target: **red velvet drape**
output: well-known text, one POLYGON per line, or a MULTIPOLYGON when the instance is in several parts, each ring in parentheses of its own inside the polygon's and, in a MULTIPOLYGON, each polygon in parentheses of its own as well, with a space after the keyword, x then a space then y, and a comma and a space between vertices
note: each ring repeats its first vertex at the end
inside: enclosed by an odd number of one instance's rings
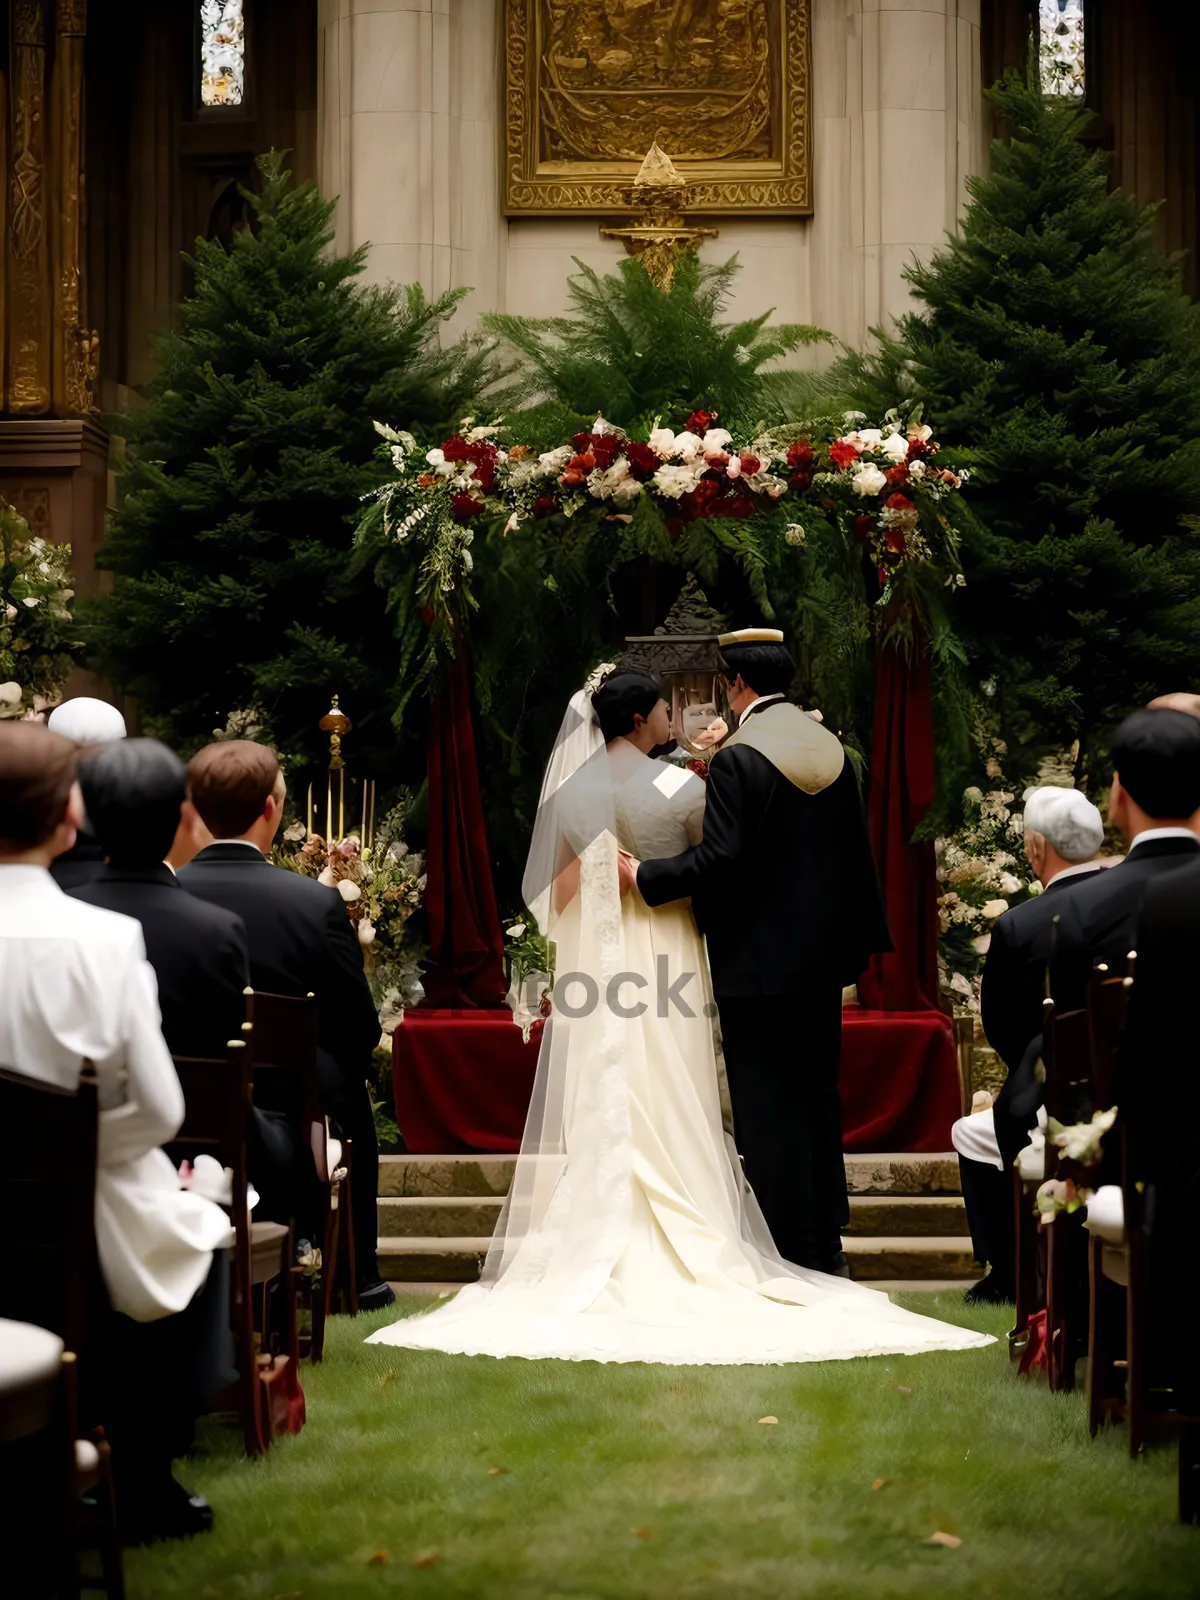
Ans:
POLYGON ((428 754, 429 822, 425 903, 433 964, 423 977, 425 1007, 443 1009, 497 1008, 505 1005, 507 987, 503 956, 503 938, 496 903, 476 760, 470 704, 471 694, 465 644, 460 641, 443 689, 432 701, 428 754))
POLYGON ((937 959, 938 926, 936 864, 932 841, 913 843, 911 837, 934 801, 936 790, 930 659, 926 649, 910 657, 900 648, 883 646, 878 662, 869 794, 869 823, 895 951, 874 956, 858 987, 862 1005, 879 1011, 912 1011, 939 1006, 937 959))

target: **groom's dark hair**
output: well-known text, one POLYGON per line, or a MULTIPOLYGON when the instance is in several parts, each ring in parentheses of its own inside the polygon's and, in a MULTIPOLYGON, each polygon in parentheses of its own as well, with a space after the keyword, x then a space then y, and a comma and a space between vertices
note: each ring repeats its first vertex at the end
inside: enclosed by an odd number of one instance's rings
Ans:
POLYGON ((650 674, 638 671, 619 671, 609 676, 602 685, 593 692, 592 703, 606 742, 633 732, 635 714, 648 717, 662 696, 661 687, 657 679, 650 674))
POLYGON ((731 683, 740 675, 745 685, 760 695, 788 694, 797 671, 792 656, 782 644, 765 642, 722 646, 721 654, 727 679, 731 683))

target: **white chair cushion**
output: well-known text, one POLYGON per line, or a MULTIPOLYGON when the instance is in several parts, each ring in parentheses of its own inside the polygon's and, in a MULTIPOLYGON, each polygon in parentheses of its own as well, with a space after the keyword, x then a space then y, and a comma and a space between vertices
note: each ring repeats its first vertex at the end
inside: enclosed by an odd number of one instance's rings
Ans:
POLYGON ((63 1341, 51 1332, 35 1325, 0 1319, 0 1396, 18 1391, 32 1384, 43 1382, 54 1376, 59 1367, 64 1348, 63 1341))
POLYGON ((75 1442, 75 1464, 77 1473, 86 1476, 98 1471, 100 1463, 99 1453, 93 1441, 78 1438, 75 1442))
POLYGON ((1125 1241, 1125 1233, 1123 1209, 1123 1195, 1119 1185, 1102 1185, 1087 1204, 1085 1224, 1089 1231, 1109 1246, 1122 1246, 1125 1241))

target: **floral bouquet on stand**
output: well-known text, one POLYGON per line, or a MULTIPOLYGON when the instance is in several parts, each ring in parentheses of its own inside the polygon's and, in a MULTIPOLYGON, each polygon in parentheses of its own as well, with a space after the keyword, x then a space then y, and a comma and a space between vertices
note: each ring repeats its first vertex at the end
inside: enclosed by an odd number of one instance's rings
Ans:
POLYGON ((58 701, 65 681, 80 657, 81 645, 75 634, 69 603, 73 597, 70 572, 71 546, 53 544, 31 533, 27 524, 11 505, 0 499, 0 718, 24 717, 44 710, 58 701))
POLYGON ((509 980, 508 1002, 513 1012, 514 1021, 521 1027, 524 1040, 528 1042, 538 1021, 549 1014, 554 965, 553 947, 539 931, 535 919, 526 910, 520 917, 505 926, 505 958, 509 980))

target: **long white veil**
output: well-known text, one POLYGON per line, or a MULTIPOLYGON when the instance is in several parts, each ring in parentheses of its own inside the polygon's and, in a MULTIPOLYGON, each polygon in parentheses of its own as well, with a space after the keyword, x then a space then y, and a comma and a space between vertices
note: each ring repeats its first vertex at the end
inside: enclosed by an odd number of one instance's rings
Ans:
POLYGON ((623 943, 613 783, 605 744, 588 691, 580 690, 570 700, 546 770, 523 882, 523 898, 556 951, 553 1009, 543 1034, 532 1096, 513 1182, 480 1279, 484 1289, 545 1287, 545 1306, 557 1318, 583 1311, 603 1288, 628 1236, 631 1204, 631 1145, 622 1017, 605 1001, 609 986, 623 970, 623 943))

